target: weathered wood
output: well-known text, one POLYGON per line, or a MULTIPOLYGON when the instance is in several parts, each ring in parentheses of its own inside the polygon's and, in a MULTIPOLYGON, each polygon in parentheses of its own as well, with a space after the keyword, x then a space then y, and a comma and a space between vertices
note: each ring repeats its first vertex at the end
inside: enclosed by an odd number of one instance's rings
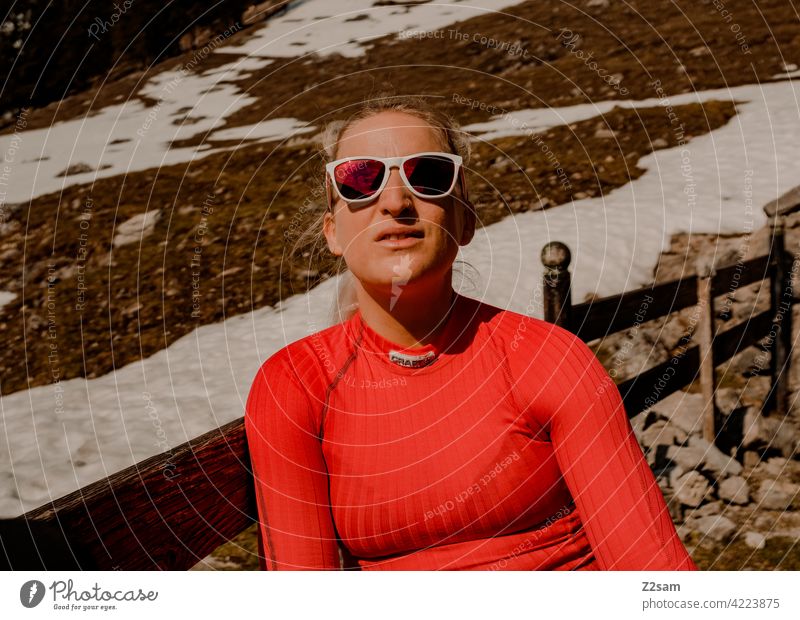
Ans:
POLYGON ((718 269, 714 277, 712 288, 712 295, 717 296, 728 293, 751 283, 771 277, 772 272, 771 267, 772 262, 770 256, 764 255, 739 263, 718 269))
POLYGON ((786 215, 800 209, 800 186, 796 186, 776 199, 766 204, 763 208, 766 214, 771 218, 778 216, 786 215))
MULTIPOLYGON (((62 530, 71 548, 81 553, 80 569, 100 570, 188 569, 224 542, 232 538, 257 520, 252 477, 243 422, 240 418, 161 455, 157 455, 28 513, 15 521, 45 522, 62 530)), ((70 567, 75 561, 70 557, 48 557, 47 566, 58 569, 70 567)), ((47 549, 33 550, 48 554, 47 549)))
POLYGON ((618 384, 628 417, 632 417, 655 404, 659 401, 689 384, 696 378, 700 363, 699 346, 693 345, 654 367, 618 384))
POLYGON ((713 267, 706 263, 698 263, 697 294, 698 317, 696 335, 699 348, 700 362, 700 377, 701 389, 704 401, 703 418, 703 438, 713 444, 715 440, 718 425, 715 398, 715 371, 713 350, 714 330, 714 307, 712 289, 714 274, 713 267))
POLYGON ((667 282, 579 304, 572 307, 571 330, 587 342, 631 327, 637 324, 654 319, 696 304, 697 293, 694 275, 684 279, 667 282))
POLYGON ((760 313, 742 322, 723 332, 718 333, 713 342, 714 366, 718 366, 746 348, 755 344, 764 337, 768 335, 772 322, 772 309, 766 309, 760 313))
POLYGON ((770 253, 775 269, 775 276, 771 282, 771 308, 773 315, 773 322, 770 332, 770 340, 769 344, 771 353, 770 368, 772 383, 770 392, 766 400, 765 411, 775 410, 779 413, 787 414, 789 406, 789 381, 791 341, 791 321, 793 293, 791 279, 791 262, 794 258, 785 252, 784 231, 784 219, 780 217, 773 222, 770 253))
POLYGON ((555 241, 545 244, 541 252, 541 261, 545 268, 543 279, 544 318, 547 321, 568 329, 572 326, 571 289, 570 273, 568 269, 571 259, 569 248, 563 243, 555 241))

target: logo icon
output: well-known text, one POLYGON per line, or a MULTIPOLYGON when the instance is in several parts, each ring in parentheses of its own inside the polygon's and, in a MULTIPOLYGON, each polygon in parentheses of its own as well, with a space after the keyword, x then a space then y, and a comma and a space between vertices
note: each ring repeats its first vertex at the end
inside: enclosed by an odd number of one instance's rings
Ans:
POLYGON ((37 580, 32 580, 23 584, 20 590, 20 600, 23 606, 27 608, 31 608, 35 607, 43 600, 45 592, 45 588, 43 583, 37 580))

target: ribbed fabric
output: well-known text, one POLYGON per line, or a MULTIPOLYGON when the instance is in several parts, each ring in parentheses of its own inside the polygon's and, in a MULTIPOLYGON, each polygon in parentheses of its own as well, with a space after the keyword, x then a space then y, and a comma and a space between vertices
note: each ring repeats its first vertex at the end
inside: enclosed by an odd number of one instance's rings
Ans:
POLYGON ((412 350, 397 346, 371 329, 358 312, 345 322, 303 338, 279 350, 264 363, 254 380, 246 407, 245 424, 256 486, 266 570, 339 569, 338 543, 366 570, 698 570, 676 533, 660 490, 636 440, 615 384, 589 348, 575 335, 550 323, 454 294, 454 303, 437 341, 412 350), (391 350, 418 355, 432 350, 434 361, 418 368, 401 366, 389 359, 391 350))

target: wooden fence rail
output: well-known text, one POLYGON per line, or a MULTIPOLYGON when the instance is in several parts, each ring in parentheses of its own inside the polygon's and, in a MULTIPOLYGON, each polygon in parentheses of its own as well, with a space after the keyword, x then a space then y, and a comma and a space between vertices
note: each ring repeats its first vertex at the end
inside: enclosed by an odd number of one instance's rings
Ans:
MULTIPOLYGON (((42 569, 127 570, 158 569, 181 570, 190 568, 223 543, 258 521, 243 419, 238 419, 176 448, 167 455, 157 455, 14 519, 0 521, 0 537, 6 568, 30 570, 42 569)), ((696 343, 686 342, 675 356, 618 384, 629 417, 634 415, 699 378, 708 404, 703 434, 713 442, 720 427, 714 403, 714 367, 771 334, 773 388, 767 405, 785 411, 791 334, 791 304, 795 301, 790 284, 791 265, 783 246, 783 231, 780 225, 773 229, 771 254, 719 269, 700 269, 697 275, 575 305, 570 302, 569 248, 555 241, 543 247, 545 318, 576 333, 588 342, 694 305, 697 311, 696 343), (738 286, 770 279, 771 308, 719 334, 713 333, 714 297, 728 293, 736 282, 738 286), (648 308, 643 318, 639 309, 648 308)))

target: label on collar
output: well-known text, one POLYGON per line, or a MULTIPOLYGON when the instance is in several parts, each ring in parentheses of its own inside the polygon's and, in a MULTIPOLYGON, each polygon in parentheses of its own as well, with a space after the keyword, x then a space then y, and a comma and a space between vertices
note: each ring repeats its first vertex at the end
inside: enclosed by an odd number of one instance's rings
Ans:
POLYGON ((423 354, 415 355, 401 352, 394 350, 389 350, 389 360, 401 366, 415 368, 425 366, 432 362, 435 359, 436 355, 434 351, 429 351, 423 354))

